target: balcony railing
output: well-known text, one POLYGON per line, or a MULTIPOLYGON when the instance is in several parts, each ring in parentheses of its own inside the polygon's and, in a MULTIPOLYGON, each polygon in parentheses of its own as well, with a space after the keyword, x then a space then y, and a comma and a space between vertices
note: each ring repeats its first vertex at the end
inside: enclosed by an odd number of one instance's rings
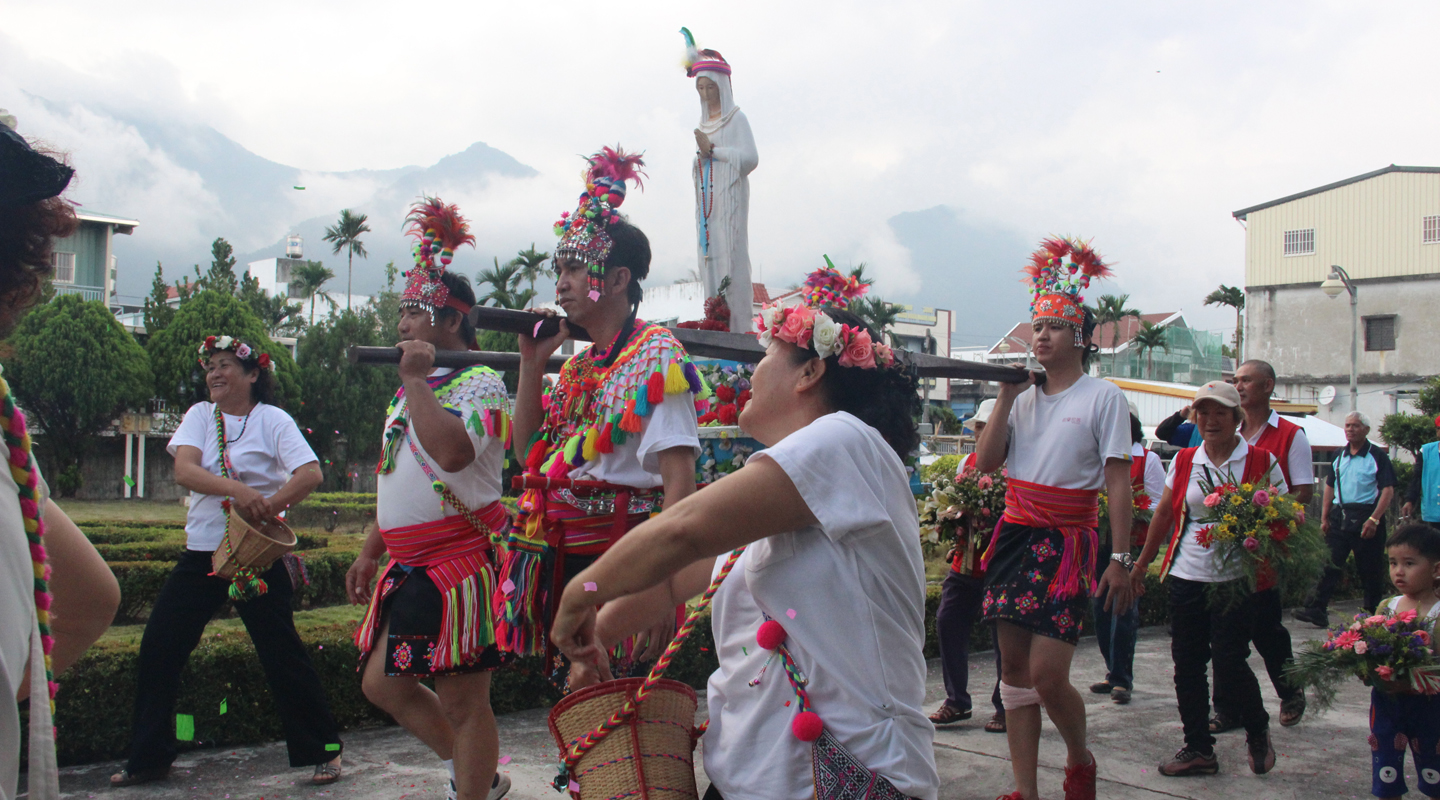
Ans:
POLYGON ((66 284, 54 283, 53 286, 57 295, 78 294, 85 300, 90 301, 103 301, 104 297, 104 287, 88 286, 73 284, 66 284))

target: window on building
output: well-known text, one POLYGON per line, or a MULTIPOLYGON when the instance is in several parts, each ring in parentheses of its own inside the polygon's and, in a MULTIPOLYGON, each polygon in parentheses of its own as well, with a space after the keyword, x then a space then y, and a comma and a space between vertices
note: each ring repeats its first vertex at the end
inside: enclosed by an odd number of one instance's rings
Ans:
POLYGON ((54 269, 53 283, 73 284, 75 280, 75 264, 76 254, 67 252, 52 252, 52 265, 54 269))
POLYGON ((1365 351, 1389 351, 1395 349, 1396 317, 1392 315, 1364 318, 1365 351))
POLYGON ((1422 244, 1440 244, 1440 215, 1424 216, 1422 222, 1422 244))
POLYGON ((1284 235, 1284 256, 1310 255, 1315 253, 1315 228, 1286 231, 1284 235))

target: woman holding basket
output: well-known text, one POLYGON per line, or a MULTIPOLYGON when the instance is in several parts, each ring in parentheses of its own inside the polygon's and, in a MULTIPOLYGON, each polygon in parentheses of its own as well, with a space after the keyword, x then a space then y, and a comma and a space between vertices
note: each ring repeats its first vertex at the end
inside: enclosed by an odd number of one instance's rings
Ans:
POLYGON ((294 586, 285 560, 277 560, 261 573, 235 582, 213 575, 212 557, 225 541, 230 507, 256 525, 272 519, 310 494, 323 481, 318 460, 291 417, 274 404, 273 365, 269 355, 230 336, 208 337, 199 349, 211 400, 191 406, 167 447, 175 459, 175 481, 192 491, 186 525, 187 548, 158 595, 141 642, 130 758, 124 770, 111 777, 111 786, 127 786, 166 778, 176 756, 174 714, 179 681, 185 665, 211 619, 229 596, 237 596, 235 607, 253 641, 283 723, 292 767, 315 766, 314 784, 327 784, 339 779, 341 742, 319 678, 294 626, 291 607, 294 586))
POLYGON ((653 623, 730 570, 714 595, 712 624, 720 668, 708 680, 709 729, 704 738, 705 771, 712 782, 707 798, 937 798, 938 781, 933 754, 933 729, 924 712, 924 577, 916 509, 901 459, 918 445, 916 381, 858 317, 832 305, 821 308, 766 308, 759 321, 761 342, 768 350, 752 378, 753 397, 739 418, 745 431, 768 446, 744 467, 639 526, 566 586, 552 631, 553 640, 572 660, 572 686, 608 677, 605 651, 615 642, 653 623))

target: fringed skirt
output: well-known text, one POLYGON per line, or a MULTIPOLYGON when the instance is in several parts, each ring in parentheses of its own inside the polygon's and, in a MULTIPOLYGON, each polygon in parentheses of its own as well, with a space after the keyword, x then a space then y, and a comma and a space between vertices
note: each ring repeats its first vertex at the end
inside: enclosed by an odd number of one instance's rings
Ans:
POLYGON ((1003 522, 996 534, 989 557, 982 613, 984 621, 1004 621, 1040 635, 1074 644, 1078 643, 1083 616, 1089 601, 1090 580, 1082 580, 1083 589, 1070 597, 1058 598, 1050 589, 1061 569, 1066 548, 1066 537, 1061 531, 1003 522))
POLYGON ((491 671, 501 668, 513 660, 514 655, 503 651, 493 643, 486 647, 469 662, 432 670, 431 659, 441 641, 444 604, 442 595, 424 567, 408 567, 393 562, 379 582, 379 618, 389 622, 388 638, 383 644, 385 675, 428 677, 491 671))

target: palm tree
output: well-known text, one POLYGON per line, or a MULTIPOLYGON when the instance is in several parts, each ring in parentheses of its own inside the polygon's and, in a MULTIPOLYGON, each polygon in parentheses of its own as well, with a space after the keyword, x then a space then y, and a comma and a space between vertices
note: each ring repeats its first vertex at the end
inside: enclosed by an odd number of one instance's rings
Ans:
POLYGON ((897 321, 900 312, 898 307, 879 298, 874 296, 858 298, 849 304, 848 309, 868 325, 878 334, 895 344, 894 335, 888 331, 897 321))
POLYGON ((868 287, 873 286, 874 279, 866 276, 865 271, 868 265, 866 262, 861 262, 850 270, 849 276, 855 279, 860 285, 868 287))
POLYGON ((347 286, 347 311, 350 310, 350 297, 352 293, 353 275, 353 258, 358 253, 363 259, 368 255, 359 236, 372 230, 366 224, 369 215, 353 213, 348 209, 342 209, 337 224, 326 229, 323 239, 333 244, 332 254, 338 254, 343 249, 348 249, 347 286))
POLYGON ((1111 376, 1116 375, 1115 359, 1120 333, 1119 323, 1127 317, 1134 316, 1138 317, 1141 313, 1138 309, 1126 308, 1129 298, 1128 294, 1122 295, 1103 295, 1099 297, 1096 305, 1092 310, 1096 319, 1097 326, 1102 326, 1108 323, 1114 323, 1112 330, 1110 346, 1111 351, 1111 376))
POLYGON ((520 289, 520 283, 523 277, 522 266, 514 261, 501 265, 495 257, 494 267, 481 270, 477 275, 477 283, 488 284, 491 288, 489 292, 477 298, 477 302, 483 305, 489 303, 497 307, 513 309, 523 309, 535 295, 534 289, 520 289))
POLYGON ((292 295, 302 300, 308 299, 310 303, 310 323, 313 327, 315 300, 317 296, 324 298, 334 310, 338 305, 329 294, 322 288, 324 284, 335 277, 333 271, 327 268, 320 261, 308 261, 303 265, 292 269, 290 287, 292 295))
POLYGON ((544 266, 551 256, 549 252, 538 252, 533 242, 528 250, 519 251, 516 256, 510 263, 514 264, 519 267, 519 274, 522 279, 528 282, 532 300, 536 293, 535 288, 536 279, 546 271, 544 266))
POLYGON ((1205 305, 1222 305, 1234 308, 1236 315, 1236 326, 1234 340, 1234 349, 1235 359, 1238 364, 1240 358, 1242 339, 1242 313, 1245 306, 1245 296, 1243 288, 1229 286, 1221 284, 1219 288, 1207 295, 1204 301, 1205 305))
POLYGON ((1153 349, 1160 346, 1165 352, 1170 353, 1170 347, 1168 341, 1168 329, 1162 326, 1158 326, 1143 320, 1140 328, 1136 333, 1132 340, 1138 352, 1146 358, 1146 378, 1153 378, 1153 349))

